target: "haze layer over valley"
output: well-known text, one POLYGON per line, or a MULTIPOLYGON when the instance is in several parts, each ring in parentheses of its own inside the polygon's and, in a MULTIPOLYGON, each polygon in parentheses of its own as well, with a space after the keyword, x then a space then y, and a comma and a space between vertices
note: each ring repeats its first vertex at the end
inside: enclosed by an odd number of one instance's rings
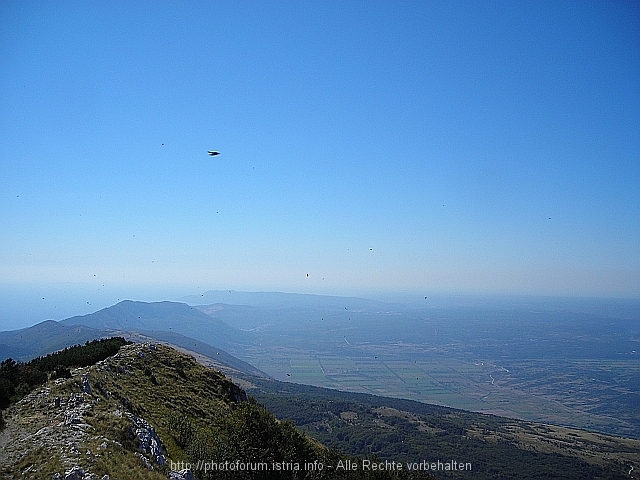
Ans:
MULTIPOLYGON (((406 306, 359 298, 219 291, 182 299, 194 305, 172 302, 148 303, 126 301, 89 315, 69 318, 59 323, 60 327, 80 329, 77 333, 91 338, 91 332, 135 332, 219 359, 235 359, 236 368, 263 373, 279 380, 342 390, 411 399, 451 407, 640 438, 640 425, 636 414, 640 393, 640 363, 638 359, 640 328, 635 301, 602 300, 598 301, 527 299, 484 299, 481 304, 468 300, 459 306, 406 306), (224 300, 237 302, 197 305, 198 300, 224 300)), ((9 335, 11 331, 0 334, 0 343, 27 346, 17 342, 21 336, 35 338, 26 332, 9 335)))
POLYGON ((464 409, 639 437, 640 424, 635 413, 640 402, 640 322, 638 302, 612 301, 557 302, 557 309, 553 311, 554 302, 531 299, 527 302, 493 300, 482 306, 436 307, 410 307, 349 298, 330 297, 323 307, 319 297, 309 297, 306 305, 294 295, 291 307, 273 304, 266 306, 255 297, 252 307, 217 304, 197 307, 202 311, 250 335, 250 341, 230 347, 230 352, 277 379, 344 390, 407 398, 464 409))

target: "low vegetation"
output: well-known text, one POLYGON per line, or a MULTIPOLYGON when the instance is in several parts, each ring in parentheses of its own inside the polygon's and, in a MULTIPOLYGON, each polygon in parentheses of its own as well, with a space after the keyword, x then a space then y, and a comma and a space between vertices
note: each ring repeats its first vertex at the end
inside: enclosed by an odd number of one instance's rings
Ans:
POLYGON ((166 478, 170 470, 180 470, 190 466, 196 478, 258 479, 337 478, 353 479, 432 478, 425 472, 387 471, 361 468, 375 461, 373 456, 356 458, 325 447, 296 428, 293 422, 281 421, 219 372, 199 365, 193 358, 161 345, 134 344, 122 346, 118 353, 89 367, 70 369, 70 378, 57 378, 36 389, 6 410, 8 422, 4 437, 0 442, 0 464, 4 478, 50 479, 57 473, 63 475, 75 467, 101 478, 108 474, 110 478, 145 479, 166 478))

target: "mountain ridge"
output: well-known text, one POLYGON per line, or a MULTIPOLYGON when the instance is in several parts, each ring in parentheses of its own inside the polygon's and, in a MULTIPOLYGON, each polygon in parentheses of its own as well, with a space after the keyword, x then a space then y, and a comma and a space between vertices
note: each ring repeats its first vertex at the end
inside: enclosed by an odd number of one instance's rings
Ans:
POLYGON ((178 348, 186 349, 195 354, 200 354, 211 358, 210 364, 221 370, 231 374, 241 373, 253 375, 259 377, 269 377, 264 372, 230 354, 226 350, 178 333, 169 331, 125 330, 114 329, 100 330, 83 325, 68 325, 52 320, 46 320, 33 326, 24 329, 0 332, 0 362, 10 358, 17 361, 27 361, 74 345, 83 344, 88 341, 115 336, 122 336, 128 340, 138 342, 160 341, 178 348))
POLYGON ((126 300, 90 314, 71 317, 60 322, 64 325, 83 325, 98 329, 105 329, 131 331, 172 331, 187 336, 206 339, 208 343, 224 349, 232 342, 242 338, 242 332, 184 303, 167 301, 159 302, 142 302, 126 300))
MULTIPOLYGON (((5 478, 29 477, 35 480, 66 479, 160 479, 217 478, 277 479, 370 478, 364 472, 328 467, 348 462, 354 464, 359 460, 327 448, 296 429, 291 422, 280 421, 217 371, 203 367, 192 358, 164 345, 148 343, 125 345, 114 355, 98 362, 93 366, 74 369, 70 378, 59 378, 32 392, 5 411, 6 426, 0 433, 0 477, 5 478)), ((423 472, 398 476, 380 471, 376 478, 433 478, 423 472)))
POLYGON ((361 307, 365 306, 372 307, 392 306, 397 304, 358 297, 351 297, 327 295, 291 293, 272 291, 268 292, 264 291, 251 292, 230 290, 211 290, 198 295, 187 295, 177 300, 192 305, 209 305, 218 303, 232 305, 242 305, 262 307, 320 307, 361 307))
POLYGON ((69 346, 87 341, 111 336, 108 332, 81 325, 68 326, 53 320, 46 320, 33 326, 17 330, 0 332, 0 357, 3 361, 7 358, 24 361, 36 357, 41 356, 69 346))

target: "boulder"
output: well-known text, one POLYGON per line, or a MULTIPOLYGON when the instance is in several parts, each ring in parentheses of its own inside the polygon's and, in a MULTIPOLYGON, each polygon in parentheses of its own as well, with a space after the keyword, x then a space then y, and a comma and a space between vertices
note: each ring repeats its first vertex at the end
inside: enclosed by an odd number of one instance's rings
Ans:
POLYGON ((169 478, 172 480, 194 480, 193 472, 189 469, 185 469, 183 470, 177 471, 173 471, 173 470, 169 472, 169 478))

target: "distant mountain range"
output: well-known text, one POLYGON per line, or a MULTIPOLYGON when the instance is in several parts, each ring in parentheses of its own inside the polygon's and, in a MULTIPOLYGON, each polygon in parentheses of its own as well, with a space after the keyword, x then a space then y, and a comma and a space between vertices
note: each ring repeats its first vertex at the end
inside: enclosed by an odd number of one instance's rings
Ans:
POLYGON ((177 300, 192 305, 207 305, 214 304, 241 305, 259 307, 280 308, 284 307, 289 308, 303 307, 312 308, 320 307, 325 308, 376 308, 389 307, 389 303, 355 297, 351 297, 275 292, 246 292, 230 290, 211 290, 199 295, 192 295, 183 297, 177 300))
POLYGON ((12 358, 23 362, 73 345, 82 344, 90 340, 118 335, 134 341, 144 341, 157 340, 210 358, 217 363, 216 367, 228 373, 236 371, 255 376, 268 377, 264 373, 247 363, 229 354, 221 347, 228 344, 230 340, 238 340, 243 333, 200 311, 183 303, 169 302, 150 303, 130 301, 123 301, 115 305, 87 315, 72 317, 59 322, 48 320, 21 330, 0 332, 0 359, 12 358))
POLYGON ((83 325, 99 330, 140 331, 160 331, 175 332, 187 336, 200 339, 217 347, 224 348, 231 342, 241 340, 242 332, 232 328, 226 324, 186 304, 168 301, 149 303, 126 300, 91 314, 72 317, 59 322, 65 326, 78 325, 83 325))

